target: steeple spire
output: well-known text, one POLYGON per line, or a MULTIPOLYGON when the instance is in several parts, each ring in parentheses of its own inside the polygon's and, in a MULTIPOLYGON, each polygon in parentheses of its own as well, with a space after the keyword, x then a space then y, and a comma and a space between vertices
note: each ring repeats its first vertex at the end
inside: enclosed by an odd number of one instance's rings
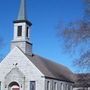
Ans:
POLYGON ((21 0, 19 12, 17 20, 26 20, 26 0, 21 0))

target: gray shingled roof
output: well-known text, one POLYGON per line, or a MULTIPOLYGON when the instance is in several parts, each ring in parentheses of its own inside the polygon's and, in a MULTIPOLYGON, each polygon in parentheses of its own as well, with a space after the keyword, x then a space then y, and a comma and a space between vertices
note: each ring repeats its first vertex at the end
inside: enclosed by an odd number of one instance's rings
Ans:
POLYGON ((26 55, 35 66, 44 74, 46 78, 51 78, 63 81, 72 82, 73 82, 73 73, 66 67, 60 64, 58 64, 45 58, 41 57, 37 55, 33 55, 33 56, 26 55))

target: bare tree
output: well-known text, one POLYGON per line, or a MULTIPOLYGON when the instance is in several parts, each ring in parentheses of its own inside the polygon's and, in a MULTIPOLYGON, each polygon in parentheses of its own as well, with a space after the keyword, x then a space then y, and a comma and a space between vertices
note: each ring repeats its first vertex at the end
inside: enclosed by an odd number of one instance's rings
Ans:
POLYGON ((78 54, 80 56, 74 60, 73 59, 74 66, 78 67, 79 72, 81 72, 81 73, 76 75, 77 78, 75 80, 75 87, 81 86, 83 89, 81 90, 86 90, 86 87, 87 89, 89 85, 90 87, 90 0, 84 0, 85 9, 84 10, 85 13, 83 19, 81 20, 76 21, 72 22, 71 22, 66 26, 65 24, 64 27, 60 29, 61 28, 58 28, 59 32, 58 31, 59 38, 63 37, 62 38, 64 42, 64 47, 65 53, 67 50, 70 54, 71 51, 72 55, 78 54))
POLYGON ((66 51, 77 53, 81 56, 80 57, 74 61, 74 64, 79 67, 85 71, 90 71, 90 27, 89 23, 88 25, 82 21, 80 21, 80 23, 79 21, 77 25, 77 22, 72 23, 71 26, 68 26, 63 29, 62 32, 60 31, 59 35, 63 37, 64 43, 64 47, 66 51))
POLYGON ((76 75, 75 83, 73 87, 80 87, 81 88, 80 90, 88 90, 88 87, 90 87, 90 73, 85 73, 83 74, 81 73, 81 74, 75 74, 76 75), (82 87, 82 88, 81 87, 82 87))
POLYGON ((84 18, 81 20, 69 23, 66 27, 65 25, 61 31, 59 27, 59 34, 60 38, 62 36, 64 42, 64 46, 65 50, 71 52, 78 53, 80 57, 74 60, 74 64, 78 67, 79 67, 79 69, 84 71, 84 72, 88 71, 86 72, 90 72, 90 0, 84 0, 85 8, 84 12, 85 10, 84 18))

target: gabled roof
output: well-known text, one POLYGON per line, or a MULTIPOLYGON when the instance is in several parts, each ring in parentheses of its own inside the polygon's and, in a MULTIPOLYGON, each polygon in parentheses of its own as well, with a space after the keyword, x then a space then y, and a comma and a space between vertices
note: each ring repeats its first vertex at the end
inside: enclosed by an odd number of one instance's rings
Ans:
POLYGON ((58 80, 70 82, 73 82, 73 73, 66 67, 60 64, 58 64, 54 62, 42 57, 37 55, 33 55, 33 56, 26 55, 33 64, 44 74, 46 78, 57 79, 58 80))

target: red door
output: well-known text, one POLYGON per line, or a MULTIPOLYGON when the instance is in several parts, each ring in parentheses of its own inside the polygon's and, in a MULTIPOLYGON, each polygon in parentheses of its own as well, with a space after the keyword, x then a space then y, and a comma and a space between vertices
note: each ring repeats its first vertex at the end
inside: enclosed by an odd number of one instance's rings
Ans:
POLYGON ((12 90, 21 90, 18 88, 12 88, 12 90))

